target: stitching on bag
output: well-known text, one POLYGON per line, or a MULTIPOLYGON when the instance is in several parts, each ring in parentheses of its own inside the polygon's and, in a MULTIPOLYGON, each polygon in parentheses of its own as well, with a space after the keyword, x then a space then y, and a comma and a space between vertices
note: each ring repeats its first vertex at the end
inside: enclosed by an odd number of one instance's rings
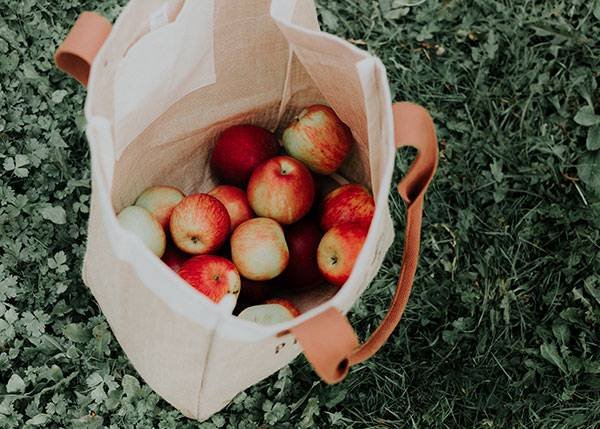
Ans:
POLYGON ((196 409, 195 413, 196 417, 200 417, 200 401, 205 383, 206 376, 205 376, 212 353, 216 330, 219 325, 221 321, 222 316, 220 315, 215 325, 210 333, 210 338, 209 343, 208 350, 205 357, 201 376, 199 389, 196 398, 196 409))
MULTIPOLYGON (((375 78, 374 82, 378 101, 378 128, 382 135, 379 137, 383 137, 387 133, 387 129, 384 129, 385 100, 381 98, 383 92, 381 88, 382 87, 380 66, 383 67, 383 65, 378 63, 377 59, 374 64, 375 78)), ((395 238, 393 238, 391 243, 386 246, 385 240, 379 240, 375 249, 372 263, 375 264, 379 262, 378 274, 381 269, 381 264, 385 255, 391 246, 395 238), (383 248, 387 246, 387 250, 383 248)), ((386 203, 389 217, 389 191, 388 194, 388 200, 386 203)), ((380 192, 383 185, 380 180, 378 193, 380 192)), ((379 162, 379 170, 383 169, 382 168, 381 162, 379 162)), ((385 140, 384 144, 388 144, 385 140)))

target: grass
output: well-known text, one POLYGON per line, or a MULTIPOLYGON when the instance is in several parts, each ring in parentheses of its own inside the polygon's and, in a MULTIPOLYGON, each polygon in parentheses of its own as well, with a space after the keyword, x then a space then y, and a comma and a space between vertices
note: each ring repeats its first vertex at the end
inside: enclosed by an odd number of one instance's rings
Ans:
MULTIPOLYGON (((345 383, 329 387, 318 381, 302 357, 272 377, 240 394, 228 408, 203 424, 189 421, 143 384, 116 343, 98 307, 79 279, 89 199, 89 166, 81 112, 85 91, 53 68, 51 54, 80 10, 95 9, 115 18, 122 2, 0 0, 0 134, 2 166, 0 173, 0 427, 104 427, 297 428, 320 427, 369 428, 600 428, 600 116, 598 81, 600 74, 600 0, 532 0, 320 1, 319 14, 324 28, 378 55, 386 64, 394 98, 418 102, 430 109, 437 125, 441 149, 440 168, 427 200, 420 267, 411 301, 398 331, 376 357, 352 370, 345 383)), ((387 308, 399 267, 401 241, 395 243, 378 276, 351 314, 362 339, 377 326, 387 308)), ((390 200, 399 231, 403 224, 403 208, 398 196, 390 200)), ((397 160, 398 179, 409 163, 406 151, 397 160)))

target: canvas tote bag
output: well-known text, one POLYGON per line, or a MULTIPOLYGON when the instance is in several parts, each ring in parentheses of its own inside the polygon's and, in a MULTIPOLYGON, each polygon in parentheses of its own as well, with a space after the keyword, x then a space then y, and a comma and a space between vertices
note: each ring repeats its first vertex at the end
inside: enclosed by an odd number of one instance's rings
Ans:
POLYGON ((141 376, 157 393, 189 417, 204 420, 224 407, 239 392, 280 369, 303 351, 319 376, 329 384, 342 380, 350 367, 372 356, 384 343, 398 323, 408 299, 417 264, 424 194, 437 165, 437 147, 433 123, 425 110, 408 102, 392 105, 385 70, 380 60, 335 36, 319 31, 313 0, 131 0, 113 26, 103 18, 90 12, 83 13, 54 57, 58 65, 88 87, 85 112, 91 157, 92 191, 87 248, 82 277, 97 300, 121 346, 141 376), (274 326, 259 326, 233 317, 230 304, 216 304, 194 290, 119 225, 115 215, 148 186, 162 184, 180 187, 185 193, 206 192, 216 185, 207 163, 218 133, 236 123, 251 123, 279 132, 303 107, 316 103, 328 103, 351 129, 356 146, 336 179, 362 183, 371 189, 377 205, 369 234, 348 282, 340 289, 324 288, 294 298, 304 313, 294 320, 274 326), (374 277, 395 235, 387 203, 397 146, 417 147, 419 153, 398 188, 407 208, 405 247, 398 284, 390 309, 381 325, 361 346, 345 315, 374 277))

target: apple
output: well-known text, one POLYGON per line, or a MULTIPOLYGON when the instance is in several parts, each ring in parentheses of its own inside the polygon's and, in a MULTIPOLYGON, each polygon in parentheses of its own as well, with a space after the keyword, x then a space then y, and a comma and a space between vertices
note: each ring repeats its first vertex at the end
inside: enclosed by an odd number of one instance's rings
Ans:
POLYGON ((288 265, 284 272, 278 277, 279 282, 283 288, 294 290, 304 290, 315 286, 322 282, 323 278, 317 264, 317 249, 323 235, 315 221, 310 218, 305 218, 300 221, 288 227, 285 232, 285 236, 289 251, 290 256, 288 265))
POLYGON ((334 226, 325 233, 318 247, 317 254, 318 265, 321 272, 327 281, 333 285, 338 286, 342 286, 348 278, 354 266, 355 262, 366 239, 368 231, 368 227, 359 223, 344 223, 334 226))
POLYGON ((320 207, 320 225, 324 232, 335 226, 342 223, 353 222, 360 223, 368 227, 370 225, 375 209, 375 203, 369 191, 364 187, 358 184, 346 184, 335 189, 326 195, 320 207))
POLYGON ((173 241, 180 250, 192 254, 206 254, 217 250, 226 240, 230 230, 230 218, 225 206, 217 199, 207 194, 194 194, 184 198, 173 210, 170 221, 170 230, 173 241))
POLYGON ((295 317, 286 307, 280 304, 262 304, 249 307, 243 310, 238 316, 241 319, 263 325, 272 325, 291 320, 295 317))
POLYGON ((254 169, 263 162, 277 155, 280 147, 275 136, 264 128, 246 124, 247 125, 237 125, 227 128, 220 136, 215 145, 210 162, 212 170, 216 177, 224 183, 244 187, 254 169))
POLYGON ((146 189, 143 193, 139 195, 135 202, 135 205, 147 209, 157 220, 165 230, 168 229, 170 217, 173 209, 184 197, 184 195, 178 188, 167 186, 154 186, 146 189))
POLYGON ((160 258, 164 254, 166 245, 166 236, 162 227, 149 211, 141 207, 133 206, 128 206, 119 212, 117 219, 122 228, 132 233, 140 239, 148 249, 160 258))
POLYGON ((269 281, 254 281, 242 277, 241 282, 240 301, 247 304, 257 304, 262 303, 269 298, 273 294, 274 284, 269 281))
POLYGON ((174 271, 177 272, 181 267, 189 258, 191 257, 180 250, 174 245, 169 243, 162 257, 163 262, 168 266, 174 271))
POLYGON ((251 177, 247 187, 248 199, 253 210, 258 216, 271 218, 282 224, 291 224, 299 220, 310 211, 315 197, 315 186, 310 171, 300 162, 288 156, 278 156, 267 161, 256 168, 251 177))
POLYGON ((208 193, 210 195, 218 199, 226 208, 230 217, 231 223, 231 232, 242 223, 254 217, 254 214, 249 203, 245 192, 241 189, 233 186, 225 185, 220 185, 208 193))
POLYGON ((284 298, 276 298, 265 301, 265 304, 278 304, 284 307, 291 313, 293 317, 297 317, 301 314, 300 310, 289 300, 284 298))
POLYGON ((191 258, 183 264, 178 273, 180 276, 194 288, 215 302, 218 302, 228 294, 235 295, 239 295, 241 283, 239 274, 233 263, 225 258, 219 256, 209 255, 200 255, 191 258))
POLYGON ((353 141, 349 128, 341 121, 330 107, 322 105, 313 105, 304 109, 285 130, 282 137, 284 147, 288 154, 304 163, 315 173, 326 175, 334 173, 340 166, 351 150, 353 141))
POLYGON ((268 218, 253 218, 243 223, 234 230, 230 240, 232 259, 240 274, 250 280, 259 281, 269 280, 277 276, 286 268, 289 258, 289 253, 282 227, 275 221, 268 218))

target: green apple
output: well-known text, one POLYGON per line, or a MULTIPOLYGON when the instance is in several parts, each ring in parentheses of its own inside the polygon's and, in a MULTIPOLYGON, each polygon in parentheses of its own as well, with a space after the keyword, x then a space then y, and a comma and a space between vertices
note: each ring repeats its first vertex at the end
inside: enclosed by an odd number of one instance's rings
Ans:
POLYGON ((135 206, 128 206, 121 211, 117 217, 119 223, 121 227, 137 236, 145 245, 149 249, 160 258, 164 255, 166 244, 166 236, 162 227, 151 213, 147 210, 141 207, 135 206))

